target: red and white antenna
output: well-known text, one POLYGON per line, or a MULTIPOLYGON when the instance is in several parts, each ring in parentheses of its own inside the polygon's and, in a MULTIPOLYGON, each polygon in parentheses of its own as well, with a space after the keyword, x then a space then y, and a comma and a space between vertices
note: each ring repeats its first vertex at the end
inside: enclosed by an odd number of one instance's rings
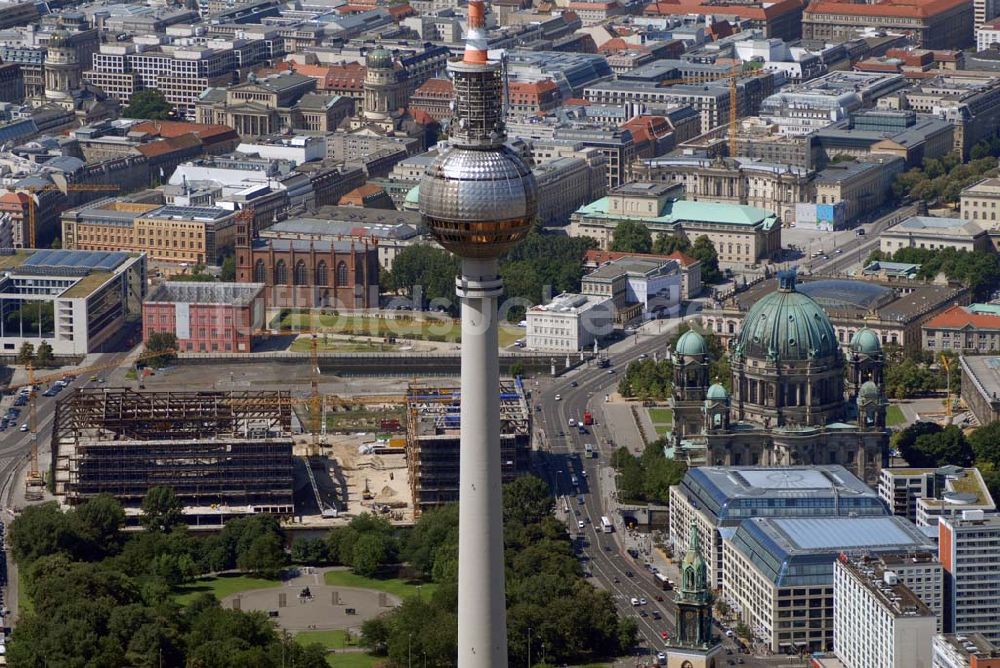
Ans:
POLYGON ((488 63, 488 44, 486 30, 486 10, 484 0, 468 0, 468 32, 466 38, 466 47, 463 60, 467 63, 484 64, 488 63))

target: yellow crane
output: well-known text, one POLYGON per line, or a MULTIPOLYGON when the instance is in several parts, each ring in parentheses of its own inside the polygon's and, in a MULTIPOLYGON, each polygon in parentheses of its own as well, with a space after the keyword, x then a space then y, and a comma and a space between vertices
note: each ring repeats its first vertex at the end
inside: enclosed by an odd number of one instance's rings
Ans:
POLYGON ((37 193, 49 191, 58 191, 65 194, 69 192, 117 192, 121 186, 114 184, 68 184, 61 186, 54 184, 42 186, 27 186, 16 189, 29 192, 28 201, 28 237, 23 242, 24 247, 35 248, 37 241, 37 205, 35 199, 37 193))
MULTIPOLYGON (((764 73, 761 69, 744 70, 741 64, 736 64, 728 74, 714 75, 710 77, 691 77, 659 81, 661 85, 670 85, 683 83, 688 84, 706 84, 722 80, 728 80, 729 98, 728 135, 729 157, 736 157, 738 153, 738 143, 737 139, 739 126, 738 91, 737 80, 741 78, 749 78, 758 76, 764 73)), ((702 128, 703 133, 714 128, 702 128)))

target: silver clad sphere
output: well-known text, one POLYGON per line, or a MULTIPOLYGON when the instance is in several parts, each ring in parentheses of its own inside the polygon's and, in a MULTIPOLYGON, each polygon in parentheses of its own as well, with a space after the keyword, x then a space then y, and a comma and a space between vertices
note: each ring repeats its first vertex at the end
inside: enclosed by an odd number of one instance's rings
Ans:
POLYGON ((497 149, 477 150, 450 146, 429 167, 419 188, 419 208, 429 229, 442 246, 462 257, 495 257, 505 252, 524 238, 529 231, 537 210, 537 186, 531 171, 509 147, 503 145, 497 149))

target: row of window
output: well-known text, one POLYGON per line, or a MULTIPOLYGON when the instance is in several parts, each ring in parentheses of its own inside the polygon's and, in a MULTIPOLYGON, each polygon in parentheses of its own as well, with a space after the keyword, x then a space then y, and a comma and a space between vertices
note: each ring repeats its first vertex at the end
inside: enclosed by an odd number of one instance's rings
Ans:
MULTIPOLYGON (((303 260, 299 260, 296 264, 292 273, 293 285, 309 285, 308 268, 303 260)), ((275 265, 273 271, 273 285, 288 284, 288 267, 284 260, 279 260, 275 265)), ((317 264, 314 274, 313 285, 328 285, 328 269, 325 261, 321 261, 317 264)), ((253 269, 253 282, 266 283, 267 270, 264 260, 258 258, 253 269)), ((336 267, 336 285, 344 286, 349 283, 348 278, 349 274, 347 264, 341 260, 336 267)))

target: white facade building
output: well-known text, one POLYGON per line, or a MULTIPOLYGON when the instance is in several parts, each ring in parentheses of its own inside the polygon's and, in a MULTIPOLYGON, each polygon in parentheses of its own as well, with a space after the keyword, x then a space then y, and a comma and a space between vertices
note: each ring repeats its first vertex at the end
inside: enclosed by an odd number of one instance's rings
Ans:
POLYGON ((833 625, 834 651, 847 668, 931 668, 931 641, 936 629, 936 620, 933 613, 906 585, 901 583, 893 571, 883 570, 879 563, 861 559, 854 562, 843 557, 834 562, 833 589, 834 617, 833 625))
POLYGON ((312 161, 322 160, 326 158, 327 150, 326 136, 293 136, 291 137, 263 138, 253 142, 244 142, 239 144, 236 150, 240 153, 251 155, 255 154, 266 159, 285 160, 293 162, 297 165, 312 161))
POLYGON ((527 312, 526 347, 531 350, 573 353, 592 346, 594 341, 611 333, 615 316, 614 302, 609 296, 582 295, 562 293, 547 304, 531 307, 527 312))

